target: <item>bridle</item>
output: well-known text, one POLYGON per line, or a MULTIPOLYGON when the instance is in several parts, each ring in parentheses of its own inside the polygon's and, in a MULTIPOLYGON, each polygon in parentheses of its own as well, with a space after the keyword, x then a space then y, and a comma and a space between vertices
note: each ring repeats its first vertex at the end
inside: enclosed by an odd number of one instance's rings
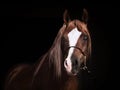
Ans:
POLYGON ((85 57, 86 55, 81 48, 80 48, 76 46, 69 46, 69 48, 75 48, 79 50, 85 57))

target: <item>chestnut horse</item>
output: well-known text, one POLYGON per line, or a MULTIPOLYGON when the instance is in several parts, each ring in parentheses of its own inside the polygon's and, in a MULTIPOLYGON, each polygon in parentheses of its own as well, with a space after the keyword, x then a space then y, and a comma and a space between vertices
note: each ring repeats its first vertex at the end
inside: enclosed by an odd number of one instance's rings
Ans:
POLYGON ((11 70, 6 79, 5 86, 5 90, 78 90, 78 81, 79 83, 77 76, 80 71, 84 69, 87 69, 86 62, 90 56, 91 54, 91 39, 90 34, 87 27, 87 18, 88 14, 86 10, 84 8, 83 11, 82 19, 81 21, 77 19, 71 20, 70 19, 67 10, 64 11, 63 18, 64 23, 63 25, 60 29, 57 35, 53 44, 49 50, 44 55, 40 57, 38 61, 31 65, 21 64, 23 65, 18 65, 11 70))

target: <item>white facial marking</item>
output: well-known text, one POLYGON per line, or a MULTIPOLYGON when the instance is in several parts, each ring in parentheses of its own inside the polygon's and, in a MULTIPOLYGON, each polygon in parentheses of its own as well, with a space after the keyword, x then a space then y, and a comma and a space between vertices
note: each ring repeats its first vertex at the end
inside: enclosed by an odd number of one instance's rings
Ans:
POLYGON ((77 28, 73 28, 75 29, 71 30, 71 33, 70 31, 68 35, 69 43, 70 46, 75 46, 77 42, 79 37, 80 37, 81 33, 80 30, 79 32, 77 28))
MULTIPOLYGON (((75 46, 76 45, 79 38, 82 33, 80 31, 79 32, 77 28, 73 28, 75 29, 71 30, 71 32, 69 32, 68 36, 69 42, 69 46, 75 46)), ((72 68, 71 57, 74 50, 74 48, 70 48, 68 54, 68 55, 65 61, 67 62, 65 63, 64 64, 64 65, 67 71, 70 72, 71 72, 72 68), (66 64, 67 64, 67 65, 66 66, 66 64)))

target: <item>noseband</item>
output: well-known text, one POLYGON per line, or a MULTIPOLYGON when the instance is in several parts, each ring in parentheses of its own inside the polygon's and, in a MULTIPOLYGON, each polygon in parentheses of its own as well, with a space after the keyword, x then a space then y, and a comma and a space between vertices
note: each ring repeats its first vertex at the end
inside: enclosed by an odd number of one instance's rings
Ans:
MULTIPOLYGON (((86 58, 86 55, 81 48, 74 46, 70 46, 69 49, 71 48, 75 48, 78 49, 86 58)), ((86 65, 86 61, 84 64, 80 69, 83 70, 87 70, 88 73, 90 73, 90 72, 87 67, 86 65)))
POLYGON ((75 48, 79 50, 84 56, 86 56, 82 49, 78 47, 74 46, 70 46, 69 48, 75 48))

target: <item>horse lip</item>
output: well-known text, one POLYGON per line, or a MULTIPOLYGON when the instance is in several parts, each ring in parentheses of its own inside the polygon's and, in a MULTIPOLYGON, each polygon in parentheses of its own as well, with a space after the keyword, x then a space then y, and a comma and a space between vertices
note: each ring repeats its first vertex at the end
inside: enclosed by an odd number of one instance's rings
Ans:
POLYGON ((75 76, 80 72, 78 71, 72 71, 72 74, 75 76))
POLYGON ((72 75, 77 76, 78 73, 75 73, 72 75))

